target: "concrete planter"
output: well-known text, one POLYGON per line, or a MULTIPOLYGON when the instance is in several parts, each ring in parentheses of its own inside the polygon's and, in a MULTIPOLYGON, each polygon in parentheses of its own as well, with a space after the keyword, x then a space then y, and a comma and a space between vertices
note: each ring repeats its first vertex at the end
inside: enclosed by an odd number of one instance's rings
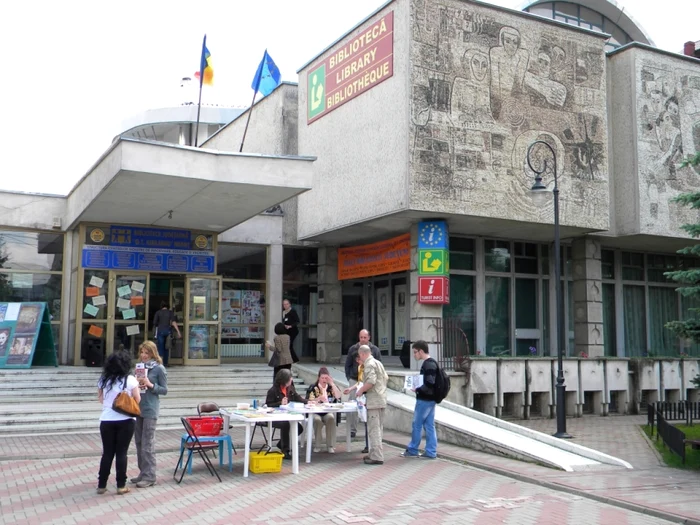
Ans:
POLYGON ((629 360, 625 359, 604 359, 605 378, 606 386, 605 385, 604 415, 608 415, 610 411, 610 405, 614 399, 618 414, 629 414, 630 387, 629 360))
POLYGON ((488 359, 478 358, 471 360, 471 376, 466 396, 467 402, 465 406, 482 412, 492 416, 496 416, 498 386, 497 359, 488 359))
POLYGON ((505 414, 509 414, 517 418, 525 418, 525 393, 526 389, 525 370, 525 360, 507 360, 498 360, 498 395, 497 416, 500 417, 505 414))
POLYGON ((684 399, 691 401, 700 401, 700 388, 691 382, 692 380, 700 374, 700 360, 696 359, 683 359, 681 362, 682 366, 681 366, 683 382, 683 386, 682 387, 684 395, 684 399))
POLYGON ((589 408, 594 414, 601 415, 605 413, 605 380, 604 365, 602 360, 593 358, 584 358, 579 361, 580 389, 581 393, 580 397, 584 404, 590 404, 589 408))
POLYGON ((683 391, 683 382, 681 374, 681 360, 659 360, 660 376, 660 386, 661 400, 669 402, 677 402, 685 398, 685 394, 683 391))
MULTIPOLYGON (((566 389, 566 414, 569 416, 580 417, 582 414, 582 398, 580 388, 579 363, 579 359, 565 359, 563 362, 563 370, 566 389)), ((552 369, 553 383, 556 389, 556 379, 558 363, 555 359, 552 364, 552 369)))
POLYGON ((526 361, 526 396, 525 417, 528 418, 535 414, 546 417, 552 417, 554 406, 554 397, 552 377, 552 359, 531 359, 526 361))

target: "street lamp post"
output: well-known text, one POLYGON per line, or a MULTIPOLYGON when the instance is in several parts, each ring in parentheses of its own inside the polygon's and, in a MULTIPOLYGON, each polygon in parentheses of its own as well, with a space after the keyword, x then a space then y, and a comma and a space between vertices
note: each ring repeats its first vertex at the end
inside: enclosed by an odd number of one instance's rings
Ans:
POLYGON ((561 272, 560 237, 559 218, 559 193, 557 173, 556 153, 550 144, 541 140, 531 143, 527 151, 526 158, 528 166, 536 175, 531 191, 535 193, 547 192, 547 188, 542 179, 542 174, 546 172, 548 164, 547 159, 543 159, 537 169, 531 164, 531 154, 535 146, 541 146, 547 148, 551 154, 553 161, 554 186, 552 191, 554 208, 554 244, 556 311, 556 338, 558 362, 558 367, 556 383, 556 408, 557 430, 554 436, 560 438, 572 438, 566 431, 566 420, 565 399, 566 389, 563 370, 563 354, 565 346, 565 332, 562 293, 561 272))

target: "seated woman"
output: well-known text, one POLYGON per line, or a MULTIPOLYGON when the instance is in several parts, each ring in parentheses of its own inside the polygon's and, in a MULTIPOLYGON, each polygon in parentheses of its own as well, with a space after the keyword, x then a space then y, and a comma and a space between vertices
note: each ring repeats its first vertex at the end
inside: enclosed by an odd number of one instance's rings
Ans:
MULTIPOLYGON (((274 385, 268 390, 265 403, 269 407, 278 407, 293 402, 305 403, 307 401, 297 393, 293 384, 292 375, 291 371, 285 368, 278 371, 274 381, 274 385)), ((286 421, 272 423, 273 427, 280 428, 282 436, 278 446, 285 455, 285 459, 291 459, 290 446, 290 422, 286 421)), ((298 423, 300 432, 303 427, 298 423)))
MULTIPOLYGON (((310 386, 307 391, 307 397, 310 402, 314 401, 318 403, 332 403, 341 401, 341 391, 334 383, 326 367, 320 367, 318 374, 317 382, 310 386)), ((326 443, 328 453, 335 453, 336 437, 336 416, 329 413, 313 414, 314 441, 315 440, 314 454, 320 452, 320 448, 322 432, 324 425, 326 429, 326 443)))

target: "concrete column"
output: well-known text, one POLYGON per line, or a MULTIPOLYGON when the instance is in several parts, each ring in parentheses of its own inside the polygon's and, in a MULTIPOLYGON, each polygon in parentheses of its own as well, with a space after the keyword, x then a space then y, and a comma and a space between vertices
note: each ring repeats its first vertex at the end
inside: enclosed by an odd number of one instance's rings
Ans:
POLYGON ((324 247, 318 249, 318 298, 317 321, 317 345, 316 358, 318 362, 336 363, 341 361, 342 313, 342 288, 341 283, 338 279, 338 252, 337 247, 324 247))
MULTIPOLYGON (((438 336, 436 324, 436 319, 442 319, 442 305, 422 304, 418 302, 418 255, 418 224, 413 224, 410 229, 411 237, 410 296, 410 319, 409 340, 414 341, 422 339, 429 343, 436 343, 438 340, 438 336)), ((431 344, 431 357, 439 359, 439 348, 435 351, 435 347, 431 344)), ((411 351, 411 369, 420 369, 411 351)))
POLYGON ((600 242, 591 238, 583 237, 574 240, 572 245, 573 267, 573 286, 574 318, 575 352, 576 357, 583 353, 591 357, 599 357, 604 355, 603 336, 602 272, 601 261, 601 249, 600 242))
MULTIPOLYGON (((266 288, 266 340, 272 341, 274 337, 274 328, 275 324, 281 321, 281 317, 283 294, 283 246, 280 244, 272 244, 268 246, 267 257, 266 288)), ((266 350, 266 360, 270 359, 270 353, 266 350)))

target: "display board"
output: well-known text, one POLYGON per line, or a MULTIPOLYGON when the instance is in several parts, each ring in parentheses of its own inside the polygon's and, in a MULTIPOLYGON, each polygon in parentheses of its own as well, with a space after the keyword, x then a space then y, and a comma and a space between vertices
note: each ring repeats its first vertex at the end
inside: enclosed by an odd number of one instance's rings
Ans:
POLYGON ((29 368, 33 366, 58 366, 47 303, 25 302, 27 303, 0 303, 0 368, 29 368))

